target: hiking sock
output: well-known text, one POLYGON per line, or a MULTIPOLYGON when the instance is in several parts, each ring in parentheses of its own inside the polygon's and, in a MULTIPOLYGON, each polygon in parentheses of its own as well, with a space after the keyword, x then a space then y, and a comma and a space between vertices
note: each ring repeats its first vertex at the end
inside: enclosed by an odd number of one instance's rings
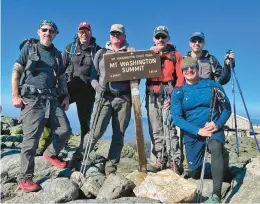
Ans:
POLYGON ((213 194, 216 194, 221 200, 221 192, 222 184, 224 177, 224 166, 223 149, 223 145, 217 140, 211 140, 209 143, 209 149, 211 153, 211 169, 213 181, 213 194))

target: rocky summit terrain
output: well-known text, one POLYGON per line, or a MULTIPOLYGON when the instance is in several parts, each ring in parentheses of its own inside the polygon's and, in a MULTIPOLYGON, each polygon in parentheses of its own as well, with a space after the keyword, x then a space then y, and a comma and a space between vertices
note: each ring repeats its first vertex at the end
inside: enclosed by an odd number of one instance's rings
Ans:
MULTIPOLYGON (((196 192, 199 184, 199 180, 185 179, 183 175, 179 176, 170 169, 166 169, 158 172, 152 172, 144 173, 137 171, 138 167, 138 155, 135 148, 135 141, 124 145, 119 166, 116 174, 111 174, 105 177, 103 160, 86 167, 84 175, 78 171, 71 172, 67 169, 59 169, 51 165, 40 156, 36 157, 35 162, 35 175, 34 180, 41 184, 42 189, 37 192, 25 193, 17 188, 16 178, 19 173, 20 165, 20 146, 23 138, 21 125, 15 118, 1 117, 1 203, 105 203, 175 203, 182 202, 191 203, 196 201, 196 192)), ((243 137, 239 137, 239 154, 235 153, 236 145, 236 139, 233 131, 226 132, 226 159, 229 159, 229 164, 233 180, 223 184, 222 193, 222 203, 255 203, 260 202, 260 155, 257 150, 255 141, 252 136, 248 135, 243 137)), ((79 135, 72 135, 67 145, 60 154, 66 161, 70 160, 79 140, 79 135)), ((96 153, 101 158, 106 157, 109 149, 110 142, 100 140, 95 149, 96 153)), ((202 201, 205 201, 212 190, 212 180, 208 179, 204 179, 202 201)), ((149 155, 150 148, 149 141, 145 145, 147 155, 149 155)))

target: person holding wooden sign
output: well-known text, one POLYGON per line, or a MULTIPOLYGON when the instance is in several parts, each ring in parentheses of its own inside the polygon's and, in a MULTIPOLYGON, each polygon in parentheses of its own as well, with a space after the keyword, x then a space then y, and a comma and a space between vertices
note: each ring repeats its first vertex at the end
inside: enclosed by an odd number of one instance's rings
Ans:
POLYGON ((171 93, 175 87, 179 87, 183 84, 184 80, 181 70, 182 55, 175 49, 175 46, 169 43, 170 37, 168 29, 166 26, 159 26, 155 28, 153 37, 154 45, 151 49, 156 53, 161 54, 162 68, 162 76, 154 78, 147 79, 146 86, 146 104, 150 134, 153 145, 152 152, 156 158, 156 163, 153 165, 157 170, 166 168, 168 161, 168 166, 172 168, 177 174, 181 174, 180 170, 181 160, 181 152, 179 148, 179 139, 175 125, 172 122, 169 110, 169 106, 164 106, 166 101, 169 103, 171 93))
MULTIPOLYGON (((112 118, 112 126, 113 132, 112 139, 105 168, 106 175, 116 172, 124 142, 124 135, 127 127, 128 127, 131 116, 131 100, 130 81, 110 82, 105 83, 105 75, 104 54, 126 52, 128 47, 124 26, 120 24, 112 24, 110 31, 110 40, 107 42, 105 47, 97 52, 94 59, 94 65, 95 69, 92 71, 91 80, 91 84, 96 92, 96 96, 94 106, 92 130, 85 136, 83 148, 88 150, 87 152, 92 151, 95 145, 105 132, 110 121, 112 118)), ((87 164, 91 162, 88 155, 85 153, 84 157, 87 164)))

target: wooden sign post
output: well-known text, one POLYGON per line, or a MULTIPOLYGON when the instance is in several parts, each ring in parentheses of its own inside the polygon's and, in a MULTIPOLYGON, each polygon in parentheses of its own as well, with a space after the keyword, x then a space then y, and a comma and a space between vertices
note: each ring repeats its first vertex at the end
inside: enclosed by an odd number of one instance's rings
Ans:
POLYGON ((142 119, 142 115, 140 99, 139 82, 137 79, 145 78, 160 77, 161 75, 161 61, 160 56, 152 51, 136 51, 130 50, 125 53, 121 53, 105 54, 104 57, 105 69, 106 75, 105 80, 106 82, 119 81, 125 81, 130 80, 132 102, 134 113, 134 120, 136 139, 137 150, 139 158, 139 171, 147 173, 147 164, 144 146, 144 141, 142 119))

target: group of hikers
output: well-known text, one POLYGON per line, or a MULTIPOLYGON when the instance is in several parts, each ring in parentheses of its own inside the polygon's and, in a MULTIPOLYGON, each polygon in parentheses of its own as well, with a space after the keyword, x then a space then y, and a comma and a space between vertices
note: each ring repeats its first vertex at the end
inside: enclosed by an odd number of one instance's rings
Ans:
MULTIPOLYGON (((106 175, 116 172, 124 142, 124 135, 131 117, 131 96, 130 81, 110 82, 105 82, 105 73, 104 55, 108 53, 120 53, 129 51, 125 28, 122 24, 112 24, 110 31, 110 38, 104 48, 96 44, 96 39, 92 35, 92 28, 88 22, 79 23, 77 35, 72 43, 68 44, 62 54, 52 43, 59 31, 57 26, 53 21, 45 20, 40 22, 37 32, 40 39, 28 39, 20 45, 20 54, 13 67, 12 80, 12 103, 17 108, 21 108, 21 118, 24 136, 21 148, 21 169, 18 179, 18 187, 26 192, 41 190, 40 185, 33 181, 35 162, 35 156, 40 155, 55 167, 73 170, 82 163, 86 146, 91 152, 95 145, 105 132, 111 119, 113 135, 105 166, 106 175), (70 103, 76 103, 81 132, 80 144, 67 166, 66 162, 58 156, 68 141, 71 133, 70 123, 65 113, 70 103), (90 121, 96 114, 95 127, 91 130, 90 121)), ((223 127, 231 113, 231 106, 222 86, 230 81, 231 69, 235 64, 233 51, 225 55, 223 68, 216 58, 203 48, 205 44, 205 37, 203 32, 194 32, 188 41, 191 49, 185 56, 181 55, 170 41, 170 35, 167 26, 157 26, 153 33, 153 45, 150 49, 160 55, 162 76, 146 79, 146 106, 149 125, 149 131, 153 145, 152 152, 156 159, 154 167, 160 169, 170 168, 179 175, 183 173, 182 168, 183 154, 176 126, 182 130, 187 162, 190 176, 196 179, 200 177, 206 148, 211 154, 211 172, 213 180, 213 191, 209 198, 208 202, 220 202, 222 185, 227 167, 224 161, 224 134, 223 127)), ((91 164, 91 159, 87 157, 87 164, 91 164)))

